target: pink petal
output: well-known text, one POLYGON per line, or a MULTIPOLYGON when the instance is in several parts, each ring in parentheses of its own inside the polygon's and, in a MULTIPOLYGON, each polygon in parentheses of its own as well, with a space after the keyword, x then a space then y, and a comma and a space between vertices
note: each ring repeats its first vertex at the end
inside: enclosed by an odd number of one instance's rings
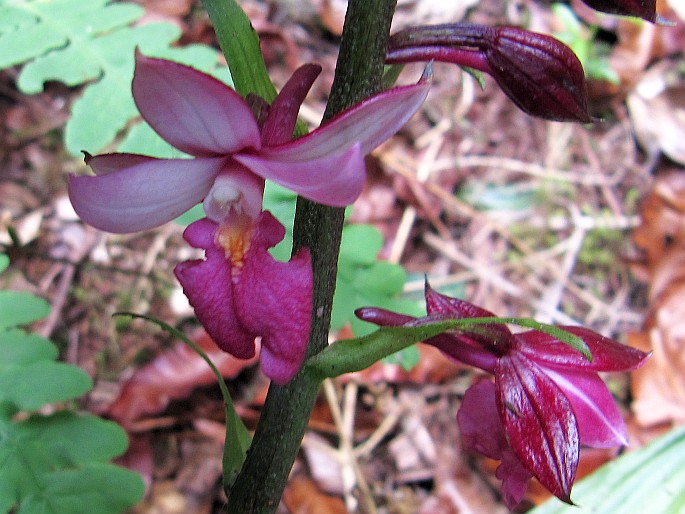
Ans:
POLYGON ((136 65, 132 87, 134 99, 142 116, 162 138, 178 149, 192 155, 204 157, 231 154, 243 148, 260 148, 260 136, 258 127, 250 109, 237 93, 215 78, 189 67, 167 60, 147 57, 137 52, 136 65))
POLYGON ((487 380, 481 380, 467 389, 457 415, 457 420, 459 425, 464 446, 471 451, 475 451, 495 460, 500 460, 501 464, 496 471, 496 475, 502 482, 502 496, 508 507, 512 510, 523 498, 527 488, 527 481, 532 475, 522 464, 509 446, 503 428, 497 407, 495 385, 487 380))
POLYGON ((323 204, 342 207, 351 204, 360 194, 365 181, 365 164, 358 144, 347 149, 312 159, 296 152, 286 152, 265 147, 259 155, 237 154, 233 158, 263 178, 277 183, 309 199, 323 204))
MULTIPOLYGON (((454 319, 488 317, 495 317, 493 313, 461 299, 450 297, 436 292, 426 281, 425 288, 425 295, 428 315, 433 316, 438 315, 448 318, 454 319)), ((490 323, 475 326, 473 330, 463 332, 470 338, 485 345, 489 348, 507 348, 513 336, 505 324, 490 323)))
POLYGON ((509 443, 513 451, 526 468, 553 494, 563 501, 570 503, 570 492, 575 477, 579 455, 579 436, 577 424, 571 404, 559 387, 532 362, 522 355, 515 353, 501 357, 496 370, 496 383, 498 394, 498 408, 509 443))
POLYGON ((429 90, 429 85, 425 80, 415 85, 395 88, 376 95, 345 111, 309 134, 290 143, 269 149, 272 156, 282 159, 296 158, 300 160, 314 160, 350 147, 356 143, 360 143, 360 153, 365 155, 396 133, 412 116, 425 100, 429 90))
POLYGON ((239 322, 236 312, 230 262, 226 260, 222 249, 214 244, 214 233, 219 225, 204 218, 189 225, 184 232, 184 237, 193 247, 205 249, 205 259, 187 261, 177 264, 174 272, 195 311, 196 316, 209 335, 221 349, 238 358, 245 359, 253 357, 255 353, 255 339, 257 335, 249 331, 239 322))
POLYGON ((577 421, 581 444, 596 448, 606 448, 627 445, 627 437, 625 425, 621 414, 611 393, 598 375, 593 372, 574 371, 570 372, 545 368, 544 371, 562 390, 571 403, 577 421))
POLYGON ((305 355, 311 320, 313 280, 310 255, 306 249, 300 251, 288 262, 277 262, 267 250, 282 240, 286 229, 268 212, 263 212, 257 222, 242 270, 234 284, 236 310, 242 324, 250 331, 262 336, 261 349, 261 365, 265 374, 278 384, 285 384, 299 371, 305 355))
POLYGON ((581 338, 588 346, 592 355, 592 361, 588 361, 582 354, 548 334, 538 331, 528 331, 516 335, 517 347, 530 358, 546 365, 558 367, 575 367, 580 369, 598 371, 625 371, 638 368, 645 362, 649 355, 641 351, 624 345, 603 336, 587 328, 575 326, 561 326, 560 328, 581 338))
MULTIPOLYGON (((187 159, 157 159, 141 160, 139 164, 116 171, 107 166, 118 159, 114 157, 92 158, 102 174, 97 176, 69 176, 68 183, 69 196, 75 210, 83 221, 101 230, 118 233, 131 233, 156 227, 175 218, 202 200, 211 187, 214 180, 225 162, 223 158, 187 159)), ((126 157, 122 157, 121 162, 126 161, 126 157)))
POLYGON ((266 146, 273 146, 286 143, 292 139, 300 107, 303 102, 313 83, 321 72, 321 66, 312 64, 305 64, 296 70, 273 101, 269 109, 261 131, 262 143, 266 146))
POLYGON ((86 164, 91 168, 96 175, 104 175, 122 170, 140 164, 157 160, 156 158, 145 155, 125 153, 111 153, 109 154, 101 154, 93 156, 88 155, 85 160, 86 164))

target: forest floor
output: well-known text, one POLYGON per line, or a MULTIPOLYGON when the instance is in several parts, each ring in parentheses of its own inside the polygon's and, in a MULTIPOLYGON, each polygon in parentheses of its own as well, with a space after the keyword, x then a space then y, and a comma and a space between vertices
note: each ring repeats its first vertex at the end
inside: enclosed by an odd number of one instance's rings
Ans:
MULTIPOLYGON (((587 125, 553 123, 531 118, 518 110, 489 78, 483 90, 472 76, 452 66, 437 64, 428 101, 403 130, 369 157, 369 182, 352 212, 350 222, 374 225, 384 237, 380 257, 403 266, 407 272, 406 297, 419 300, 425 276, 443 293, 458 295, 501 316, 529 316, 546 323, 585 325, 603 334, 663 355, 635 377, 616 375, 607 378, 626 415, 633 449, 685 417, 685 365, 679 328, 684 328, 680 298, 685 292, 685 98, 684 23, 675 11, 663 11, 680 25, 668 28, 596 15, 573 1, 582 22, 576 43, 590 42, 592 68, 614 73, 619 82, 591 81, 592 111, 601 121, 587 125)), ((111 316, 120 310, 149 315, 183 329, 216 358, 229 382, 239 412, 251 430, 255 427, 268 384, 253 362, 238 361, 218 353, 193 319, 171 271, 188 254, 180 226, 172 223, 146 233, 121 236, 106 235, 75 221, 66 194, 66 173, 81 165, 62 148, 61 131, 80 89, 53 83, 41 94, 24 96, 15 89, 16 68, 0 72, 0 228, 12 225, 20 239, 13 241, 0 229, 0 247, 12 260, 4 287, 34 292, 52 304, 52 314, 35 329, 60 345, 63 359, 85 369, 97 384, 81 407, 118 420, 127 428, 132 446, 121 462, 142 472, 150 489, 135 513, 218 513, 223 501, 220 483, 223 430, 221 397, 203 363, 152 324, 111 316)), ((477 373, 443 359, 434 348, 420 346, 420 363, 408 372, 396 364, 379 364, 364 372, 325 384, 279 511, 299 514, 364 513, 504 513, 493 463, 462 451, 455 416, 464 392, 477 373)), ((345 2, 335 1, 248 0, 241 2, 263 40, 267 65, 277 87, 303 62, 319 62, 324 70, 306 101, 301 116, 314 127, 320 120, 333 77, 345 2)), ((549 34, 568 31, 559 14, 552 14, 546 1, 400 0, 394 29, 411 24, 465 20, 478 23, 523 25, 549 34)), ((140 0, 150 19, 169 19, 183 29, 182 43, 216 43, 208 19, 193 0, 140 0)), ((581 475, 592 471, 617 452, 583 450, 581 475)), ((521 512, 548 498, 542 488, 532 483, 521 512)), ((408 65, 399 81, 416 81, 422 69, 408 65)))

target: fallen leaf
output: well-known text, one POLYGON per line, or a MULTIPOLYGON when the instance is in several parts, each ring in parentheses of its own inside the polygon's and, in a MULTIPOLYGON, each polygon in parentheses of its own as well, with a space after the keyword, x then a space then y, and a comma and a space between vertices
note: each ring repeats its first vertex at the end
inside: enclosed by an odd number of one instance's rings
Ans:
POLYGON ((685 165, 685 74, 676 62, 662 61, 652 67, 640 81, 628 97, 628 105, 630 117, 637 137, 641 145, 649 155, 653 157, 661 152, 674 161, 685 165))
MULTIPOLYGON (((206 362, 197 354, 183 343, 177 343, 170 349, 162 353, 149 363, 139 369, 124 384, 118 397, 105 413, 125 426, 146 415, 158 414, 164 410, 170 401, 185 398, 197 387, 214 383, 216 379, 206 362)), ((247 360, 240 360, 220 350, 203 330, 192 339, 209 357, 225 378, 234 378, 244 369, 257 362, 257 357, 247 360)))
POLYGON ((685 423, 685 174, 676 171, 663 175, 656 180, 652 190, 643 203, 642 210, 642 224, 633 232, 633 240, 636 246, 642 250, 644 255, 642 266, 638 267, 640 274, 649 282, 649 312, 642 331, 630 334, 628 340, 630 345, 652 353, 652 358, 632 374, 633 411, 636 423, 643 427, 652 427, 666 423, 685 423))
POLYGON ((321 492, 311 480, 301 476, 294 476, 288 483, 284 492, 283 501, 291 514, 347 514, 347 510, 342 500, 338 497, 325 494, 321 492))

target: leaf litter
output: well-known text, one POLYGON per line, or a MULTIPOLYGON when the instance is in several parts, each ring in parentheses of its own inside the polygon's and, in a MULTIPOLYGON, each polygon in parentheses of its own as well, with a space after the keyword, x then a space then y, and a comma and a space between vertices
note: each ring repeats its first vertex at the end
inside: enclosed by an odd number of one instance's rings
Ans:
MULTIPOLYGON (((451 67, 436 66, 432 94, 422 113, 370 159, 373 177, 351 215, 356 222, 373 224, 384 236, 380 257, 403 264, 410 277, 404 288, 408 299, 417 299, 425 273, 444 292, 460 294, 490 310, 552 322, 582 322, 607 335, 617 337, 654 352, 654 359, 629 381, 618 379, 611 384, 628 412, 632 394, 638 438, 640 429, 682 423, 685 368, 679 357, 683 256, 682 168, 657 136, 639 146, 633 137, 640 123, 626 105, 626 96, 639 94, 639 83, 665 61, 678 69, 684 56, 670 32, 645 25, 638 32, 622 20, 604 28, 619 35, 609 60, 618 72, 630 64, 622 88, 595 84, 595 103, 605 121, 593 126, 560 125, 533 120, 519 113, 490 82, 483 92, 471 77, 451 67), (641 268, 632 257, 637 247, 646 253, 641 268), (639 225, 631 243, 626 236, 639 225)), ((169 305, 175 286, 170 273, 174 263, 188 257, 177 226, 159 229, 146 236, 107 236, 83 227, 61 209, 65 193, 63 171, 82 167, 61 149, 58 132, 80 90, 49 82, 42 93, 26 97, 16 90, 17 68, 1 72, 0 226, 18 228, 19 244, 5 238, 0 242, 13 259, 9 274, 13 285, 44 296, 60 313, 42 333, 62 343, 62 357, 85 368, 97 384, 85 407, 123 421, 133 440, 127 460, 149 479, 150 495, 136 512, 219 512, 222 502, 216 464, 221 448, 221 399, 195 357, 153 327, 110 317, 115 311, 128 310, 155 316, 192 330, 192 321, 169 305), (37 212, 41 217, 29 231, 20 224, 37 212), (83 246, 63 244, 75 229, 83 246)), ((396 364, 380 364, 338 382, 320 400, 280 512, 500 512, 492 463, 461 452, 454 416, 464 391, 474 378, 473 373, 422 350, 420 365, 408 372, 396 364), (337 464, 338 476, 322 478, 332 458, 337 464)), ((287 2, 244 1, 257 30, 274 43, 266 55, 272 76, 280 85, 299 62, 321 62, 325 68, 306 104, 305 116, 317 124, 332 80, 338 40, 330 2, 314 2, 295 17, 287 2)), ((166 0, 140 0, 142 7, 183 28, 182 42, 213 43, 211 28, 196 4, 166 0)), ((267 383, 248 363, 225 363, 238 408, 249 427, 254 428, 267 383)), ((469 22, 522 24, 523 12, 508 10, 497 0, 459 5, 469 22)), ((435 16, 436 2, 401 2, 399 13, 408 20, 419 11, 435 16)), ((531 1, 525 3, 533 25, 542 30, 550 21, 531 1)), ((610 457, 589 454, 580 463, 591 470, 610 457)), ((529 506, 545 497, 533 486, 528 497, 529 506)), ((421 71, 408 66, 405 81, 421 71)))

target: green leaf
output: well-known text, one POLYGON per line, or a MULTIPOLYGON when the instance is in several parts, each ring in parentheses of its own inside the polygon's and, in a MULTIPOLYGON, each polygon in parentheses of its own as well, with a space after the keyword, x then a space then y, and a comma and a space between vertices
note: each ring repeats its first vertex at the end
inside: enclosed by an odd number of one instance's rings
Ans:
POLYGON ((236 91, 244 97, 251 93, 257 94, 271 104, 276 95, 276 91, 269 77, 261 51, 258 36, 246 14, 235 0, 203 0, 203 4, 208 13, 214 27, 219 44, 225 56, 232 74, 236 91))
POLYGON ((576 484, 572 492, 572 499, 576 505, 570 506, 553 499, 530 511, 529 514, 632 514, 639 513, 662 514, 676 514, 685 512, 685 467, 683 461, 685 454, 685 427, 679 427, 638 450, 623 455, 617 459, 604 465, 592 474, 576 484))
POLYGON ((134 51, 137 46, 145 55, 154 55, 156 51, 177 39, 180 34, 178 27, 164 23, 156 23, 138 27, 122 29, 94 40, 88 49, 90 60, 96 60, 100 65, 102 78, 88 87, 72 107, 72 115, 67 124, 64 135, 66 147, 73 156, 85 149, 92 153, 96 153, 110 143, 126 125, 130 119, 138 115, 131 93, 131 84, 134 66, 134 51))
MULTIPOLYGON (((70 468, 70 472, 83 465, 85 470, 106 469, 111 473, 115 484, 119 468, 109 465, 103 468, 102 463, 123 453, 128 445, 125 431, 115 423, 90 415, 78 415, 71 412, 62 411, 48 416, 34 415, 20 422, 14 422, 0 417, 0 466, 0 507, 21 504, 20 512, 34 512, 36 498, 52 498, 52 504, 56 512, 71 512, 69 502, 54 494, 51 488, 55 476, 59 476, 61 468, 70 468)), ((125 492, 109 487, 92 490, 88 488, 101 486, 84 480, 78 492, 83 496, 82 501, 87 502, 90 495, 104 495, 113 501, 112 512, 118 512, 140 499, 139 486, 125 493, 131 503, 121 507, 117 500, 125 492)), ((126 481, 133 482, 136 474, 126 470, 130 477, 126 481)), ((138 476, 136 482, 141 482, 138 476)), ((92 512, 84 510, 79 512, 92 512)))
POLYGON ((20 410, 36 410, 46 404, 71 400, 87 392, 93 386, 89 375, 79 368, 62 362, 38 361, 25 366, 7 366, 0 373, 0 402, 8 402, 14 405, 20 410))
POLYGON ((128 442, 126 432, 116 423, 91 415, 81 415, 67 411, 61 411, 49 416, 34 415, 16 425, 16 433, 21 434, 21 438, 30 440, 39 441, 72 465, 79 465, 91 462, 105 462, 122 454, 126 449, 128 442))
MULTIPOLYGON (((34 94, 41 91, 45 82, 53 80, 72 86, 92 81, 72 107, 72 114, 65 131, 65 143, 71 155, 78 155, 84 148, 93 154, 107 147, 128 125, 138 114, 131 95, 131 83, 134 65, 134 50, 137 46, 145 54, 182 62, 214 75, 230 84, 230 74, 225 66, 218 67, 218 52, 209 46, 193 45, 182 48, 169 48, 170 44, 180 36, 179 28, 169 23, 154 23, 133 27, 128 26, 143 15, 144 10, 136 4, 109 0, 7 0, 0 4, 0 69, 19 64, 25 64, 18 77, 17 86, 25 94, 34 94)), ((142 147, 140 153, 148 153, 142 147)))
POLYGON ((6 270, 9 265, 9 260, 8 256, 4 254, 0 254, 0 273, 1 273, 6 270))
POLYGON ((374 306, 407 313, 411 315, 420 315, 419 303, 399 297, 406 281, 406 273, 401 266, 383 261, 379 261, 377 256, 382 246, 382 235, 371 225, 346 225, 343 232, 339 264, 339 270, 333 304, 333 310, 331 326, 335 331, 350 323, 355 334, 362 336, 374 330, 373 326, 354 317, 354 309, 365 306, 374 306))
POLYGON ((131 313, 117 313, 116 315, 145 319, 155 324, 173 336, 181 340, 200 356, 212 370, 218 382, 224 401, 226 421, 226 432, 222 462, 224 490, 228 493, 243 464, 252 439, 244 424, 235 410, 230 394, 222 375, 205 352, 193 341, 177 329, 157 319, 148 316, 131 313))
POLYGON ((44 487, 40 492, 27 497, 20 506, 16 514, 88 514, 92 513, 105 514, 114 514, 124 511, 142 499, 145 488, 141 477, 132 471, 110 464, 90 464, 81 469, 66 469, 53 472, 43 477, 44 487))
POLYGON ((50 341, 35 334, 30 334, 18 329, 11 329, 0 332, 0 354, 2 358, 0 361, 0 372, 13 365, 20 366, 24 366, 39 361, 54 361, 57 357, 58 351, 55 345, 50 341))
POLYGON ((8 291, 0 291, 0 330, 28 324, 45 317, 50 313, 50 305, 44 300, 26 292, 8 291))
POLYGON ((297 195, 291 191, 277 184, 267 181, 265 185, 263 209, 269 211, 283 224, 286 229, 286 234, 283 241, 270 250, 271 255, 277 260, 284 262, 289 260, 291 255, 293 231, 293 223, 295 215, 297 195))
POLYGON ((528 318, 508 318, 488 317, 486 318, 466 318, 424 322, 419 325, 407 326, 382 327, 365 336, 337 341, 307 361, 306 368, 314 376, 322 378, 332 378, 347 373, 361 371, 378 361, 410 346, 415 343, 426 340, 436 335, 449 331, 461 331, 470 332, 477 331, 480 326, 495 323, 512 324, 543 331, 581 351, 586 357, 590 354, 586 344, 578 337, 553 326, 542 324, 528 318))

